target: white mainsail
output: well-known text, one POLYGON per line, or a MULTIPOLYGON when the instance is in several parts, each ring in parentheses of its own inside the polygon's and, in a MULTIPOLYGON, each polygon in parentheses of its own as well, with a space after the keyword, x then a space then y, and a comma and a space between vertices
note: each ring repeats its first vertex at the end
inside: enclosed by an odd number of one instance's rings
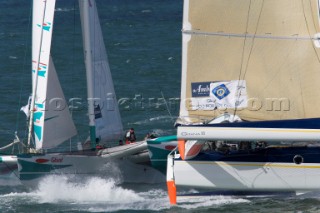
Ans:
MULTIPOLYGON (((95 123, 96 137, 101 141, 117 140, 122 137, 123 129, 120 114, 116 97, 108 60, 99 20, 95 0, 89 0, 89 27, 91 52, 92 70, 92 84, 94 103, 94 114, 93 118, 95 123)), ((83 16, 84 12, 83 5, 85 3, 83 0, 79 0, 82 28, 83 32, 85 30, 83 16)), ((85 36, 85 32, 81 33, 85 36)))
POLYGON ((54 16, 55 0, 49 1, 44 1, 34 0, 33 5, 33 11, 32 34, 32 79, 33 85, 32 83, 33 91, 37 81, 40 84, 45 85, 46 75, 48 68, 50 54, 53 24, 54 16), (38 70, 38 76, 43 78, 35 78, 36 70, 38 70))
POLYGON ((55 147, 76 134, 76 129, 73 122, 64 96, 50 55, 55 1, 51 0, 49 1, 34 1, 33 8, 32 47, 32 67, 33 93, 31 105, 32 116, 30 118, 33 125, 35 144, 35 149, 46 149, 55 147))
POLYGON ((317 0, 258 0, 254 1, 246 0, 241 1, 233 0, 185 0, 184 4, 182 78, 180 117, 187 119, 190 123, 202 120, 209 120, 225 112, 240 116, 243 120, 252 121, 298 119, 320 117, 320 112, 317 108, 320 104, 320 95, 318 87, 320 80, 319 18, 319 6, 317 0), (233 105, 226 102, 226 106, 232 107, 219 108, 211 94, 215 92, 222 103, 226 96, 236 93, 233 105), (239 81, 239 86, 236 90, 230 89, 225 83, 239 81), (220 87, 210 88, 211 83, 219 84, 220 87), (246 87, 242 87, 240 82, 244 82, 246 87), (243 101, 247 103, 239 106, 243 101))

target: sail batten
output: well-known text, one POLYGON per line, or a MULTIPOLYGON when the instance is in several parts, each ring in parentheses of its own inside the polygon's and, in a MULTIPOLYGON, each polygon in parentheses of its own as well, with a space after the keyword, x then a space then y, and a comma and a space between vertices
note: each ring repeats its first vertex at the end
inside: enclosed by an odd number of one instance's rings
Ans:
POLYGON ((182 34, 183 38, 182 75, 180 117, 186 118, 192 123, 201 120, 209 120, 226 112, 235 114, 248 121, 265 120, 298 119, 320 117, 320 112, 317 108, 320 104, 320 95, 317 88, 320 83, 320 73, 319 24, 318 5, 318 1, 304 0, 285 0, 251 1, 247 0, 241 1, 231 0, 227 1, 221 0, 185 0, 184 20, 182 34), (233 82, 238 82, 238 88, 228 86, 233 82), (244 86, 239 82, 245 82, 244 86))
POLYGON ((214 36, 234 37, 251 38, 271 39, 288 40, 306 40, 317 41, 320 40, 316 37, 304 36, 295 35, 289 36, 274 36, 270 34, 263 35, 247 34, 234 34, 230 33, 214 32, 209 32, 190 30, 183 30, 182 32, 185 34, 195 35, 214 36))
POLYGON ((188 22, 188 26, 193 29, 210 32, 224 32, 258 34, 263 34, 268 33, 276 35, 292 35, 296 34, 303 35, 309 35, 319 31, 319 26, 318 11, 314 9, 318 7, 318 2, 315 0, 263 0, 252 1, 248 0, 240 1, 208 0, 198 0, 200 1, 190 0, 185 2, 188 8, 187 15, 189 16, 184 19, 184 22, 188 22))

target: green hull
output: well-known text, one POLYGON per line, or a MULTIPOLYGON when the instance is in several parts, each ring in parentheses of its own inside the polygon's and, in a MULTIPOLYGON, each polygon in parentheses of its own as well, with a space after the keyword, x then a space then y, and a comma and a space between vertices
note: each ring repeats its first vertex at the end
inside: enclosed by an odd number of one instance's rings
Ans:
POLYGON ((177 146, 177 138, 176 134, 171 136, 166 136, 147 140, 149 154, 152 166, 160 171, 164 173, 166 172, 167 161, 167 157, 170 152, 177 146))

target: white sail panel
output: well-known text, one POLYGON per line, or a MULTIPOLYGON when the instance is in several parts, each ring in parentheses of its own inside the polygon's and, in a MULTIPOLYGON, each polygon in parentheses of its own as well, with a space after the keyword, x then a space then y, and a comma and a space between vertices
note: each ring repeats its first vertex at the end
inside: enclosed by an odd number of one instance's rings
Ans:
POLYGON ((315 36, 320 32, 319 27, 318 6, 318 1, 300 0, 271 0, 265 1, 259 0, 255 1, 219 0, 187 0, 185 4, 183 39, 182 82, 180 117, 189 117, 191 122, 200 119, 211 119, 227 111, 238 115, 245 120, 268 120, 293 119, 319 117, 320 113, 316 108, 320 103, 320 94, 317 88, 320 82, 320 50, 315 43, 315 36), (242 81, 246 82, 247 107, 228 109, 201 109, 193 110, 191 102, 205 98, 210 99, 211 89, 206 94, 205 89, 210 83, 221 82, 242 81), (193 93, 193 88, 201 88, 197 91, 193 93))
POLYGON ((44 79, 45 79, 46 75, 45 75, 48 67, 51 45, 53 22, 54 16, 55 0, 49 1, 34 0, 33 5, 33 11, 32 34, 32 78, 33 86, 34 88, 35 76, 35 72, 38 68, 38 75, 44 79))
POLYGON ((55 4, 55 0, 50 1, 46 1, 34 0, 33 5, 33 15, 32 38, 32 79, 33 97, 34 97, 32 101, 34 104, 33 124, 35 143, 37 149, 41 149, 43 145, 44 122, 45 116, 46 102, 47 98, 46 95, 47 91, 48 71, 50 70, 49 63, 51 44, 53 25, 54 14, 55 4))
POLYGON ((46 149, 55 147, 76 134, 76 130, 74 125, 56 73, 56 71, 50 56, 51 42, 52 36, 55 1, 34 1, 33 10, 32 58, 32 68, 33 92, 36 87, 35 93, 34 104, 35 104, 33 118, 34 123, 33 127, 36 149, 46 149))
MULTIPOLYGON (((122 137, 123 132, 123 128, 121 118, 115 93, 111 74, 102 33, 98 16, 98 12, 96 6, 95 0, 89 0, 89 13, 90 33, 92 53, 93 71, 93 78, 95 105, 95 115, 96 137, 103 141, 117 140, 122 137)), ((82 8, 83 1, 79 0, 81 17, 82 25, 83 23, 83 13, 82 8)))
POLYGON ((53 148, 77 134, 77 132, 73 121, 65 98, 55 69, 54 64, 51 58, 50 58, 48 74, 47 91, 46 97, 47 99, 45 106, 45 114, 44 118, 42 144, 41 148, 47 149, 49 148, 53 148))

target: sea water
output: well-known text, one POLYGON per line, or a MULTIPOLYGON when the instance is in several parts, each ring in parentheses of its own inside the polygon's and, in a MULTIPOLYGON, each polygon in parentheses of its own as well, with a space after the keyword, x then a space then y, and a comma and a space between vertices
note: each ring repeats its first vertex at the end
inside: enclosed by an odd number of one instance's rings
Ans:
MULTIPOLYGON (((175 134, 174 121, 179 111, 180 82, 181 74, 181 54, 182 0, 97 0, 98 10, 117 96, 119 103, 123 124, 126 129, 133 127, 136 131, 137 137, 141 139, 148 133, 153 132, 159 135, 175 134)), ((165 184, 124 184, 120 177, 112 176, 103 178, 94 176, 79 180, 75 177, 59 176, 44 177, 37 187, 32 189, 20 184, 15 175, 0 179, 0 212, 150 212, 154 211, 167 212, 320 212, 320 193, 302 195, 256 196, 214 195, 202 197, 190 197, 178 198, 179 206, 170 207, 165 184)), ((16 130, 20 138, 26 138, 26 120, 19 108, 26 104, 31 90, 31 1, 17 0, 0 0, 0 69, 1 73, 0 84, 0 145, 8 144, 13 138, 16 130)), ((57 0, 52 47, 52 56, 67 100, 77 100, 77 107, 72 112, 79 134, 79 140, 85 139, 88 133, 85 101, 86 97, 86 87, 78 2, 74 0, 57 0)), ((196 189, 178 189, 180 193, 197 193, 196 189)))

